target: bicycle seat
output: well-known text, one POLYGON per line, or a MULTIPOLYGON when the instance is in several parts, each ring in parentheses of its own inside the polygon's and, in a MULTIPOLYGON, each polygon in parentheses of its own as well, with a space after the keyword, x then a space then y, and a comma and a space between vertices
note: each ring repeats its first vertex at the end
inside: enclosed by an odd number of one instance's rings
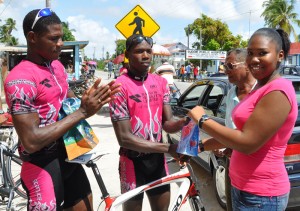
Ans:
POLYGON ((82 164, 86 164, 90 161, 95 161, 99 159, 103 156, 107 154, 109 154, 109 152, 104 152, 102 149, 102 152, 98 143, 96 146, 96 147, 91 150, 91 151, 80 156, 71 160, 70 161, 67 157, 66 162, 82 164))

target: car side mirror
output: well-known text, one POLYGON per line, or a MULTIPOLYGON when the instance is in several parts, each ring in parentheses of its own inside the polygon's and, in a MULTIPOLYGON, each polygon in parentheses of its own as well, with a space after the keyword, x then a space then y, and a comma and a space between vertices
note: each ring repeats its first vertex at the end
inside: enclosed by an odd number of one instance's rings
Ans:
POLYGON ((171 98, 170 101, 170 105, 173 106, 177 106, 178 104, 178 99, 176 98, 171 98))

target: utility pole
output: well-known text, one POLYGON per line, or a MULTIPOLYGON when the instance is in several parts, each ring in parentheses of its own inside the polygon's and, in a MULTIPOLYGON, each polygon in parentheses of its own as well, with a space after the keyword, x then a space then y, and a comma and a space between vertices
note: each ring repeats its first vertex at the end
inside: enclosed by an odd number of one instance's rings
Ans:
MULTIPOLYGON (((200 50, 202 50, 202 31, 200 27, 199 31, 200 35, 200 50)), ((200 70, 198 71, 202 70, 202 61, 200 58, 200 63, 199 61, 200 64, 200 68, 199 66, 200 70)))
POLYGON ((95 53, 96 47, 94 47, 93 58, 94 61, 95 59, 95 53))
POLYGON ((50 2, 52 0, 46 0, 46 7, 49 8, 51 7, 50 2))
POLYGON ((190 29, 188 24, 188 26, 187 39, 187 45, 189 51, 189 37, 190 29))
POLYGON ((103 61, 105 59, 104 54, 104 45, 102 48, 102 55, 103 61))
POLYGON ((251 18, 251 13, 252 11, 250 9, 249 14, 249 39, 250 37, 250 32, 251 18))

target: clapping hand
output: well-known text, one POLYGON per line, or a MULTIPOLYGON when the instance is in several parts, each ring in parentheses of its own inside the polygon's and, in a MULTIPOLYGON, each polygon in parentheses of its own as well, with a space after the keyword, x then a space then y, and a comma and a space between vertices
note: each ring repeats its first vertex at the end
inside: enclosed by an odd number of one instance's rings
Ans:
POLYGON ((98 78, 95 83, 86 91, 85 92, 82 97, 80 109, 81 111, 86 117, 87 118, 91 116, 100 110, 103 105, 110 102, 113 99, 113 95, 119 92, 121 84, 115 84, 114 80, 107 84, 104 84, 100 85, 101 81, 101 78, 98 78))

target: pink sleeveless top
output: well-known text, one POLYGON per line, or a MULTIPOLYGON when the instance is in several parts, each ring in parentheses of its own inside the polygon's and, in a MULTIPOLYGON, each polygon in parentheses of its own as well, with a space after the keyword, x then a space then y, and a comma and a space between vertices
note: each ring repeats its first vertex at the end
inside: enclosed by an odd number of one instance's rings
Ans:
MULTIPOLYGON (((230 176, 232 185, 240 190, 263 196, 278 196, 289 192, 290 186, 288 175, 283 160, 288 141, 292 133, 298 113, 298 109, 295 91, 291 82, 282 78, 278 78, 267 84, 259 89, 252 92, 242 101, 237 105, 232 114, 233 120, 238 129, 242 130, 245 123, 254 110, 256 105, 262 97, 273 91, 278 90, 285 94, 289 101, 292 108, 286 120, 279 130, 256 152, 249 155, 241 153, 235 150, 233 151, 230 163, 230 176)), ((277 117, 268 117, 272 119, 277 117)))

